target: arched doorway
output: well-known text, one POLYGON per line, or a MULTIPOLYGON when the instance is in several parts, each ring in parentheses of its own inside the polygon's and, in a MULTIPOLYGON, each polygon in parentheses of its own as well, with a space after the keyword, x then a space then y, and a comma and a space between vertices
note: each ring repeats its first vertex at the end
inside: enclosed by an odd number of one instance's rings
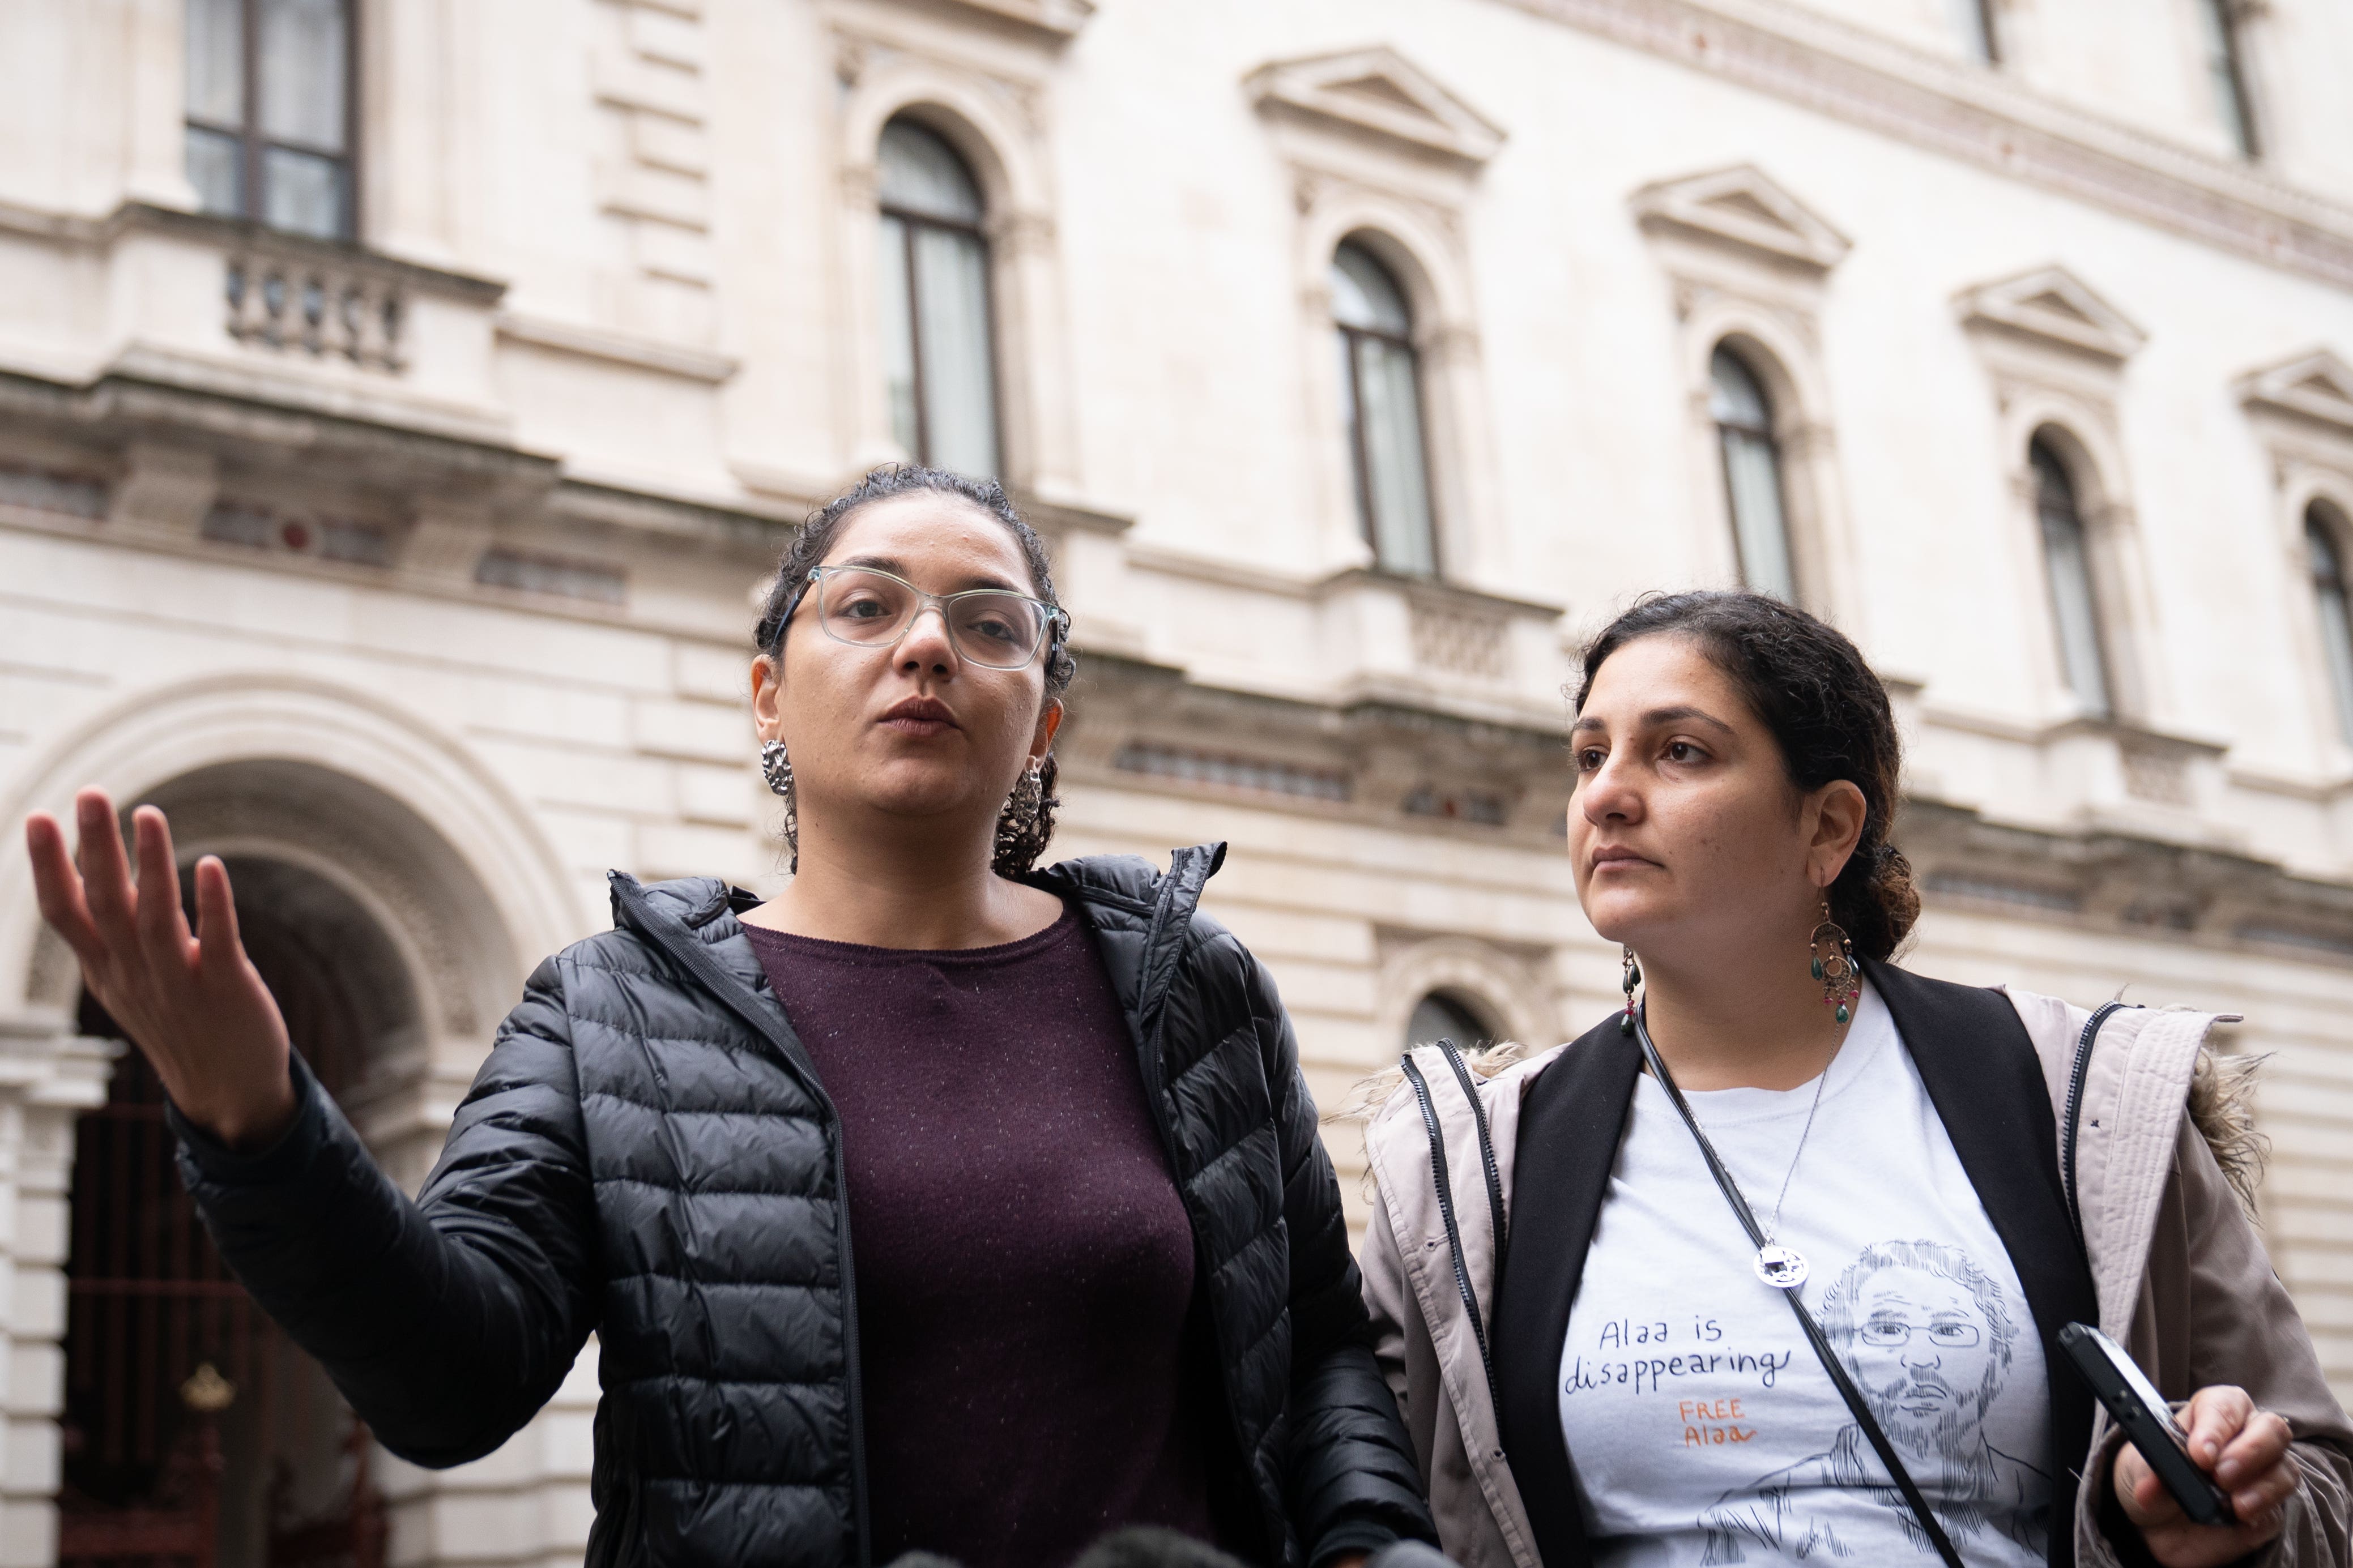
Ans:
POLYGON ((1428 992, 1414 1006, 1408 1022, 1407 1049, 1448 1039, 1464 1052, 1483 1049, 1494 1042, 1497 1031, 1482 1016, 1485 1010, 1454 989, 1428 992))
MULTIPOLYGON (((177 1178, 160 1085, 138 1051, 127 1047, 116 1064, 106 1103, 81 1117, 72 1174, 59 1526, 60 1568, 205 1568, 213 1563, 290 1568, 381 1568, 386 1535, 384 1502, 370 1476, 371 1440, 322 1372, 261 1314, 221 1263, 177 1178)), ((397 944, 352 891, 315 868, 262 853, 227 854, 244 942, 322 1085, 349 1106, 381 1079, 387 1055, 417 1037, 417 997, 397 944)), ((117 1026, 85 994, 78 1022, 84 1036, 118 1037, 117 1026)))

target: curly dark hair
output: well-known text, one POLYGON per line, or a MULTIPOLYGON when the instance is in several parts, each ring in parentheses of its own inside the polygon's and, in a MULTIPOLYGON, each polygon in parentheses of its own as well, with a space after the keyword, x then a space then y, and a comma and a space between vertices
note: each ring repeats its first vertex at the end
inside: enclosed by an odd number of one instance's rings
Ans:
POLYGON ((1601 667, 1617 649, 1640 637, 1667 634, 1691 638, 1726 678, 1777 741, 1788 778, 1802 792, 1843 778, 1862 790, 1867 808, 1862 837, 1828 893, 1833 915, 1862 955, 1884 961, 1898 948, 1918 919, 1920 901, 1908 861, 1890 838, 1899 792, 1901 745, 1885 688, 1851 640, 1831 625, 1777 598, 1741 590, 1645 595, 1585 645, 1574 707, 1581 713, 1601 667))
MULTIPOLYGON (((926 492, 959 498, 991 516, 1009 531, 1021 550, 1036 597, 1059 608, 1046 547, 997 481, 914 465, 892 464, 871 469, 852 487, 810 514, 788 543, 766 594, 754 633, 756 647, 781 667, 786 618, 802 595, 810 569, 821 564, 849 518, 866 504, 899 496, 926 492)), ((998 875, 1018 879, 1032 870, 1054 833, 1058 765, 1050 751, 1040 766, 1039 793, 1034 811, 1001 814, 992 861, 998 875)), ((1057 700, 1071 687, 1077 673, 1076 658, 1069 648, 1062 619, 1051 624, 1044 653, 1045 699, 1057 700)), ((787 826, 789 847, 797 869, 797 835, 787 826)))

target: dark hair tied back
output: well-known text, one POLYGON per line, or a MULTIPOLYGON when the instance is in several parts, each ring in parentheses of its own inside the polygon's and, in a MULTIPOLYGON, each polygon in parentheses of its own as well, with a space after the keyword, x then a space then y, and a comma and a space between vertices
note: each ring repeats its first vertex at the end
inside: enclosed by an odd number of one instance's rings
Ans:
MULTIPOLYGON (((1046 547, 997 481, 920 466, 893 464, 873 468, 845 492, 811 513, 792 537, 767 592, 754 633, 758 649, 781 664, 786 617, 806 585, 809 571, 822 563, 850 516, 866 504, 898 496, 925 492, 958 498, 983 510, 1007 529, 1020 548, 1037 598, 1059 608, 1046 547)), ((1039 770, 1036 797, 1009 806, 1000 820, 992 865, 998 874, 1014 879, 1031 871, 1051 837, 1055 824, 1057 763, 1050 752, 1039 770)), ((1042 653, 1047 700, 1060 698, 1074 681, 1077 667, 1060 621, 1055 622, 1042 653)), ((1027 792, 1027 782, 1016 791, 1017 799, 1027 792)))
POLYGON ((1725 675, 1775 738, 1792 784, 1805 792, 1845 779, 1862 790, 1868 810, 1861 839, 1828 893, 1833 918, 1847 932, 1859 954, 1883 960, 1892 955, 1916 922, 1920 903, 1908 861, 1890 838, 1899 792, 1901 746, 1885 688, 1850 639, 1833 626, 1778 599, 1750 592, 1696 591, 1645 595, 1611 622, 1585 647, 1575 707, 1581 713, 1601 665, 1618 649, 1641 637, 1669 634, 1691 639, 1725 675))

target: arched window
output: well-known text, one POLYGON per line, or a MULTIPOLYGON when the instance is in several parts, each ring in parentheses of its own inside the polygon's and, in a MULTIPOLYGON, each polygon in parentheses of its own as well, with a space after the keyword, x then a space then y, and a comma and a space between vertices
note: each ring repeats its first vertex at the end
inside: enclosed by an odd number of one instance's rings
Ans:
POLYGON ((902 117, 884 126, 879 148, 882 348, 894 438, 918 463, 976 475, 995 475, 999 462, 987 247, 981 230, 985 209, 978 187, 964 160, 934 132, 902 117))
POLYGON ((2037 483, 2037 506, 2062 668, 2068 685, 2088 712, 2105 718, 2113 712, 2113 703, 2091 555, 2073 477, 2050 444, 2038 436, 2031 445, 2030 455, 2037 483))
POLYGON ((2353 742, 2353 598, 2349 598, 2340 542, 2349 535, 2347 520, 2326 503, 2316 500, 2306 510, 2305 521, 2308 560, 2323 648, 2343 739, 2353 742))
POLYGON ((1329 281, 1341 358, 1343 414, 1359 518, 1378 565, 1385 570, 1414 575, 1434 575, 1437 563, 1426 465, 1418 367, 1409 308, 1393 276, 1363 247, 1350 241, 1336 248, 1329 281))
POLYGON ((328 239, 349 240, 355 234, 352 183, 352 32, 348 0, 186 0, 185 169, 203 210, 328 239))
POLYGON ((1409 1048, 1447 1039, 1464 1050, 1482 1048, 1492 1043, 1493 1031, 1461 1002, 1441 992, 1426 994, 1415 1006, 1409 1021, 1407 1044, 1409 1048))
POLYGON ((1711 414, 1718 428, 1725 483, 1742 583, 1748 588, 1795 603, 1796 584, 1786 521, 1780 455, 1767 397, 1752 370, 1730 346, 1718 344, 1712 357, 1711 414))
POLYGON ((2253 158, 2260 149, 2233 0, 2197 0, 2206 66, 2220 116, 2234 148, 2242 156, 2253 158))

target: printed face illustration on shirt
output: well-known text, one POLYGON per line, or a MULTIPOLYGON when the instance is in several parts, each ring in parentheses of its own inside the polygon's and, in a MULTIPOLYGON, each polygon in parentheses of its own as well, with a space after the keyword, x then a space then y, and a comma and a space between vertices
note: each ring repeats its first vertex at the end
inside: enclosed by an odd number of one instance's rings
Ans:
MULTIPOLYGON (((2002 1390, 2013 1361, 2013 1322, 1994 1280, 1960 1248, 1924 1240, 1885 1240, 1866 1245, 1820 1303, 1823 1326, 1878 1421, 1931 1498, 1947 1535, 1965 1546, 1993 1531, 2039 1556, 2045 1547, 2048 1477, 1990 1445, 1984 1431, 1988 1411, 2002 1390)), ((1796 1557, 1856 1555, 1856 1547, 1820 1505, 1823 1489, 1868 1492, 1918 1554, 1930 1553, 1930 1545, 1865 1445, 1858 1425, 1841 1428, 1828 1449, 1723 1495, 1697 1521, 1708 1538, 1704 1564, 1745 1563, 1745 1542, 1796 1557)))
POLYGON ((1953 1456, 1960 1439, 1973 1434, 2000 1385, 2000 1368, 2007 1359, 2007 1333, 1998 1341, 1988 1313, 1967 1283, 1927 1268, 1890 1262, 1856 1282, 1850 1309, 1854 1324, 1844 1351, 1853 1374, 1890 1438, 1912 1452, 1953 1456))

